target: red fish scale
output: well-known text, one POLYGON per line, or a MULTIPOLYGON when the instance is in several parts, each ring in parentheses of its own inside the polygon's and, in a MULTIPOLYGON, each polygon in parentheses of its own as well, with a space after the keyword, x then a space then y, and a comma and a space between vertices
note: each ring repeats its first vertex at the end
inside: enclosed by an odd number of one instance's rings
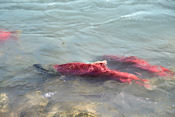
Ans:
MULTIPOLYGON (((150 87, 148 79, 142 79, 133 74, 124 72, 121 72, 117 70, 112 70, 107 67, 105 63, 101 62, 102 63, 93 63, 89 64, 83 63, 70 63, 59 65, 54 65, 54 69, 55 69, 60 73, 63 75, 73 75, 86 76, 103 77, 112 78, 120 82, 126 83, 130 83, 133 81, 138 84, 144 86, 148 88, 150 87)), ((142 69, 149 72, 154 73, 159 76, 166 76, 173 75, 175 74, 171 71, 161 66, 151 65, 147 62, 144 60, 136 58, 138 57, 132 56, 128 57, 120 56, 122 57, 110 55, 106 55, 102 57, 108 60, 129 64, 140 69, 142 69)), ((140 74, 139 72, 138 74, 140 74)))
POLYGON ((107 71, 109 69, 102 63, 87 64, 85 63, 69 63, 65 64, 59 65, 54 65, 54 68, 60 73, 64 75, 87 75, 98 76, 103 73, 107 71))
POLYGON ((142 59, 140 59, 134 56, 127 57, 121 56, 123 57, 111 55, 106 55, 104 56, 103 57, 103 58, 109 60, 118 62, 130 64, 135 67, 141 69, 142 69, 149 72, 153 73, 159 76, 170 76, 175 74, 170 70, 161 66, 151 65, 149 63, 142 59))
POLYGON ((144 84, 144 82, 147 81, 139 78, 133 74, 122 72, 116 70, 112 70, 107 67, 104 63, 94 63, 90 64, 82 63, 69 63, 65 64, 59 65, 54 65, 54 67, 57 71, 63 75, 77 75, 81 76, 86 75, 86 76, 105 77, 109 77, 117 80, 121 82, 127 83, 131 83, 133 80, 139 82, 141 83, 139 84, 144 84))
POLYGON ((4 31, 0 31, 0 40, 6 40, 10 38, 11 36, 11 32, 4 31))

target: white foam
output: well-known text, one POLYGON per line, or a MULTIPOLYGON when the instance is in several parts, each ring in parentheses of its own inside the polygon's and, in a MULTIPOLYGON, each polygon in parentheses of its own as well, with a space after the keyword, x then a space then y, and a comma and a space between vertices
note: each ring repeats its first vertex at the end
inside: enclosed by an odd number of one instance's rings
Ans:
POLYGON ((54 94, 55 96, 55 92, 47 92, 49 93, 45 93, 44 96, 44 97, 49 98, 53 96, 54 94))

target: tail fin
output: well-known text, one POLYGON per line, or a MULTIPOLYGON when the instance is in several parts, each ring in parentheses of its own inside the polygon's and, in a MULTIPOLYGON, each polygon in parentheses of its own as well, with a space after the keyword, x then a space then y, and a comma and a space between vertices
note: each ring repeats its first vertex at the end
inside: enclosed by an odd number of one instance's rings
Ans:
POLYGON ((141 86, 145 86, 144 87, 149 90, 153 90, 153 88, 151 84, 149 79, 141 79, 141 83, 140 81, 135 81, 135 83, 141 86))
POLYGON ((21 30, 15 30, 17 31, 11 31, 11 32, 13 35, 12 34, 13 38, 14 39, 18 40, 22 32, 21 30))

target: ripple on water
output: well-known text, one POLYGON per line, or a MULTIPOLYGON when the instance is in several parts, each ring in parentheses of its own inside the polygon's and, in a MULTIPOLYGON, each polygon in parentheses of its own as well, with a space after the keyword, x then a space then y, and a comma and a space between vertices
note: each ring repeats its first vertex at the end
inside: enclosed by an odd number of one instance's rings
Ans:
POLYGON ((175 4, 174 0, 120 0, 51 0, 47 1, 39 0, 0 0, 0 27, 4 29, 13 30, 22 30, 19 40, 12 42, 7 42, 0 45, 0 116, 9 117, 38 117, 69 116, 80 117, 85 116, 94 117, 98 116, 103 117, 143 117, 147 116, 160 117, 174 117, 175 113, 175 90, 175 84, 174 79, 152 78, 151 82, 153 86, 153 90, 149 90, 135 84, 130 85, 126 84, 122 84, 115 81, 98 79, 77 77, 51 76, 35 72, 32 66, 34 64, 59 64, 76 61, 85 62, 90 62, 95 61, 97 57, 106 54, 124 55, 127 56, 132 55, 144 58, 154 64, 162 65, 168 68, 174 68, 175 58, 175 52, 174 40, 175 34, 174 30, 175 24, 175 4))

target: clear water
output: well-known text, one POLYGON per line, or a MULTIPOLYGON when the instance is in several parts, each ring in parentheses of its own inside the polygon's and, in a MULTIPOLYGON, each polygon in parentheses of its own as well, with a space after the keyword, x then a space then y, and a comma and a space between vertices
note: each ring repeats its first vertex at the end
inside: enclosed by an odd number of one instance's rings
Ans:
POLYGON ((0 0, 0 28, 10 30, 21 30, 19 40, 11 40, 4 43, 0 43, 0 116, 5 117, 79 117, 86 116, 113 117, 175 117, 175 82, 174 78, 167 79, 163 78, 152 78, 153 89, 149 90, 135 84, 129 85, 110 80, 105 81, 101 81, 90 79, 85 79, 77 77, 68 77, 51 76, 39 73, 31 66, 34 64, 59 64, 78 61, 83 62, 92 62, 96 60, 96 57, 107 54, 112 54, 129 56, 131 55, 146 59, 153 64, 162 65, 171 69, 175 68, 175 0, 46 0, 0 0))

